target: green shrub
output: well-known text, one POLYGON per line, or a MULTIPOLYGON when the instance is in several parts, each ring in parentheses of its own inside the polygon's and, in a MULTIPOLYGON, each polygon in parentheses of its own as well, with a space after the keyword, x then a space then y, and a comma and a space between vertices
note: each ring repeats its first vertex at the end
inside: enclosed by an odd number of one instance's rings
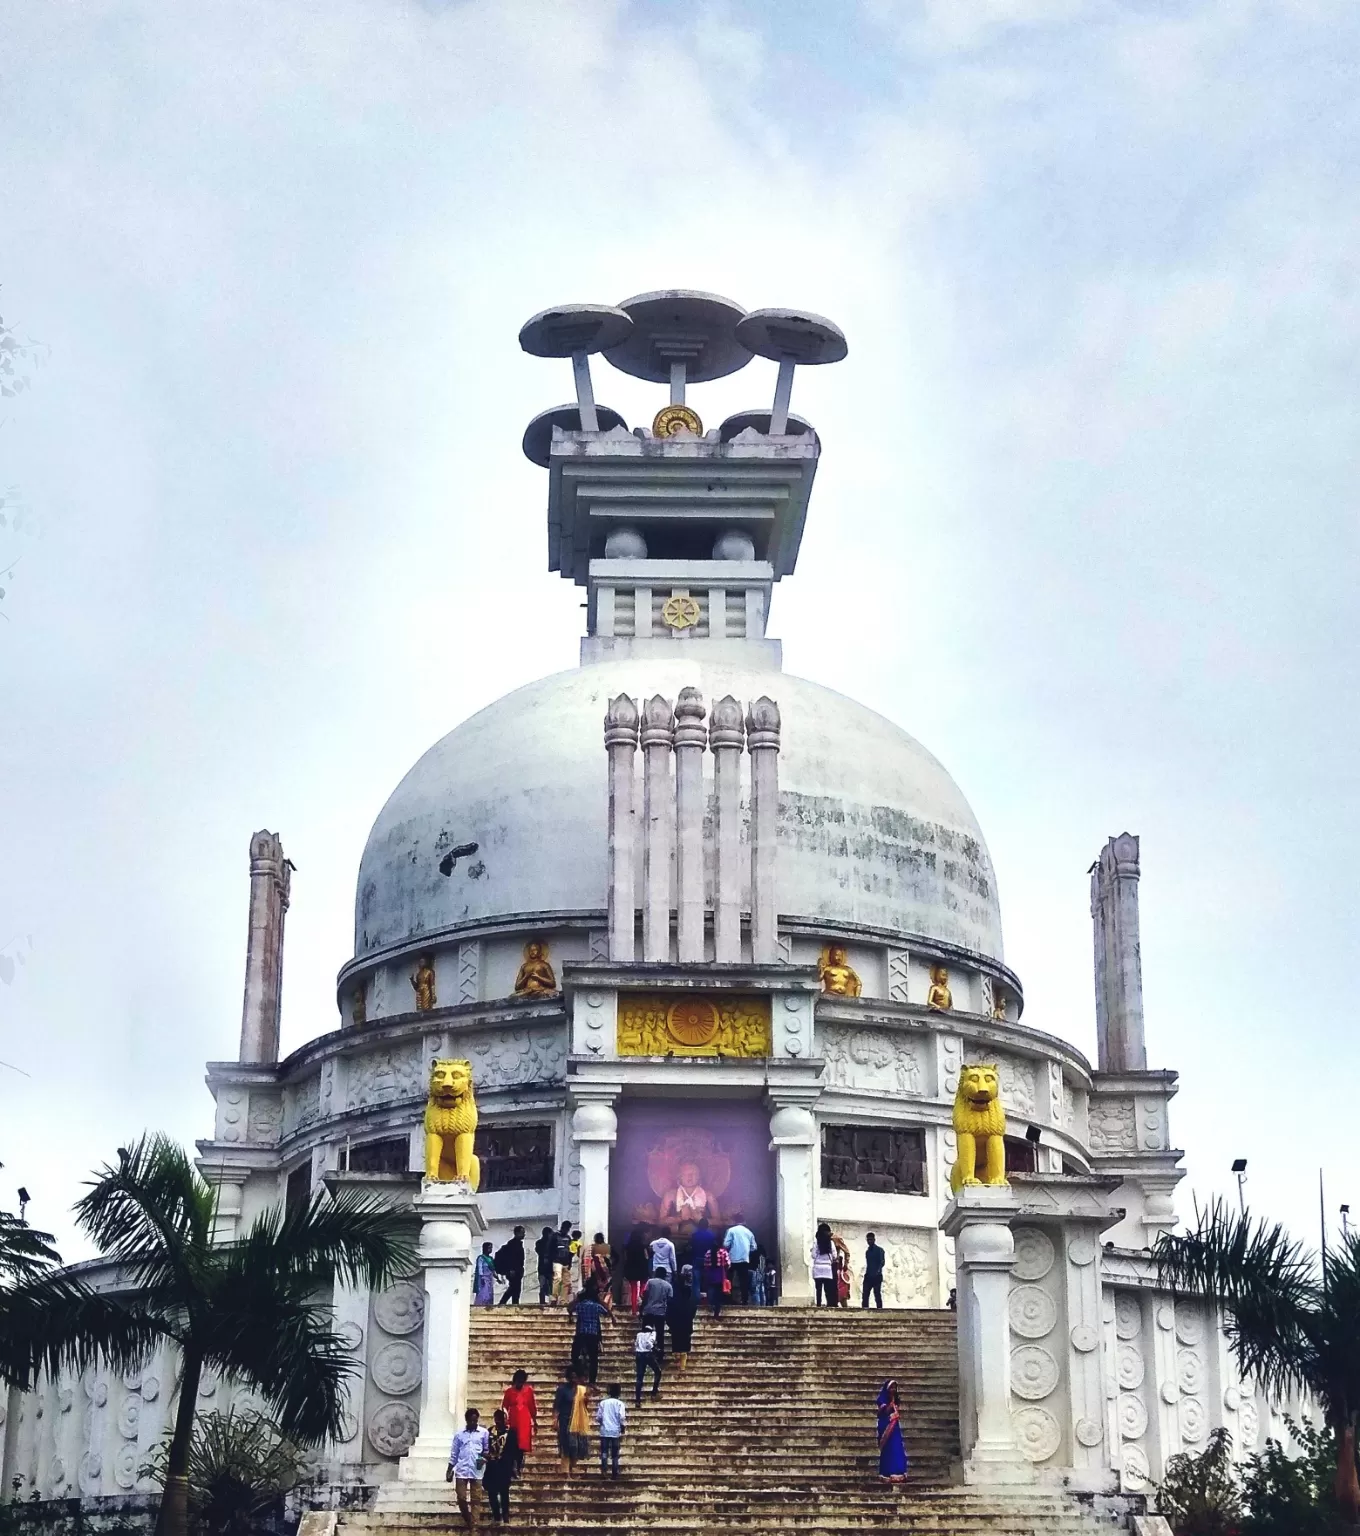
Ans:
MULTIPOLYGON (((255 1411, 232 1411, 199 1415, 195 1423, 188 1461, 190 1514, 197 1528, 208 1536, 246 1536, 257 1529, 262 1515, 301 1479, 302 1454, 297 1445, 285 1438, 271 1421, 255 1411)), ((163 1485, 168 1464, 169 1437, 142 1471, 163 1485)))
POLYGON ((1352 1528, 1344 1526, 1334 1496, 1337 1450, 1335 1437, 1327 1430, 1285 1419, 1302 1454, 1289 1457, 1278 1440, 1268 1440, 1264 1450, 1251 1456, 1244 1470, 1244 1494, 1248 1512, 1242 1524, 1243 1536, 1328 1536, 1352 1528))
POLYGON ((1178 1536, 1235 1536, 1242 1528, 1242 1495, 1237 1468, 1233 1460, 1231 1435, 1221 1427, 1212 1433, 1205 1450, 1199 1454, 1183 1453, 1170 1457, 1158 1494, 1158 1505, 1178 1536))

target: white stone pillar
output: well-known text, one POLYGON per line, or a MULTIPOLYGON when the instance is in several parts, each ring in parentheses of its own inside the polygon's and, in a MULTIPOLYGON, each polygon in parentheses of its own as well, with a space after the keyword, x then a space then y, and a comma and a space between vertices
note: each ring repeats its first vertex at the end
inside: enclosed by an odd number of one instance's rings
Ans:
POLYGON ((399 1464, 399 1477, 402 1482, 442 1483, 455 1429, 461 1428, 466 1405, 474 1238, 478 1240, 487 1228, 475 1195, 465 1183, 425 1180, 413 1204, 422 1224, 416 1254, 424 1270, 425 1308, 424 1351, 419 1436, 399 1464))
POLYGON ((1091 905, 1094 933, 1096 1002, 1099 1070, 1109 1072, 1135 1072, 1146 1068, 1139 923, 1138 886, 1140 875, 1139 838, 1127 833, 1109 839, 1092 871, 1091 905))
POLYGON ((1031 1481, 1033 1474, 1016 1441, 1011 1419, 1009 1297, 1015 1246, 1009 1221, 1016 1207, 1009 1187, 964 1189, 948 1205, 940 1227, 955 1239, 958 1343, 960 1376, 960 1430, 965 1482, 975 1483, 1031 1481))
POLYGON ((740 923, 742 888, 740 825, 740 780, 744 727, 741 707, 736 699, 728 695, 714 704, 710 717, 709 740, 714 759, 714 784, 716 801, 714 922, 715 962, 722 964, 737 964, 742 960, 740 923))
POLYGON ((609 1232, 610 1174, 612 1148, 617 1138, 617 1116, 613 1107, 613 1100, 618 1091, 617 1085, 581 1084, 573 1088, 572 1097, 576 1104, 572 1119, 572 1138, 578 1149, 581 1172, 578 1220, 585 1239, 592 1240, 595 1232, 609 1232))
POLYGON ((814 1291, 811 1274, 810 1250, 813 1238, 813 1160, 818 1142, 815 1118, 804 1103, 777 1103, 770 1120, 771 1148, 776 1154, 776 1182, 781 1305, 812 1305, 814 1291))
POLYGON ((251 884, 247 952, 239 1058, 241 1062, 277 1062, 279 1049, 284 926, 290 893, 291 862, 286 859, 278 835, 263 829, 252 836, 250 848, 250 872, 251 884))
POLYGON ((697 688, 685 687, 677 700, 674 738, 677 845, 677 959, 682 963, 701 963, 704 958, 704 904, 703 825, 704 818, 703 753, 707 740, 703 697, 697 688))
POLYGON ((610 701, 605 719, 604 737, 609 759, 608 828, 608 892, 609 960, 630 963, 635 959, 634 820, 633 760, 638 740, 638 710, 633 700, 623 693, 610 701))
POLYGON ((658 694, 644 703, 641 733, 644 779, 643 803, 644 857, 643 960, 651 963, 670 960, 671 831, 674 817, 670 770, 675 721, 670 702, 658 694))
POLYGON ((778 704, 764 695, 750 705, 746 718, 747 745, 751 761, 751 921, 752 959, 755 964, 777 963, 776 847, 778 802, 778 760, 781 720, 778 704))

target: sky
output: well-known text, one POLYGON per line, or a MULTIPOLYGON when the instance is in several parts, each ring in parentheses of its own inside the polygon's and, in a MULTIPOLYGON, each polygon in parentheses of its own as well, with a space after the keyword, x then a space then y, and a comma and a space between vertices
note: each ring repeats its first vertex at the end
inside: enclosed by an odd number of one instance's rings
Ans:
MULTIPOLYGON (((369 826, 407 767, 446 730, 511 687, 576 663, 581 593, 545 569, 544 478, 518 451, 525 421, 570 394, 568 369, 520 353, 517 327, 547 305, 681 286, 832 315, 850 340, 845 364, 798 373, 793 407, 816 423, 825 447, 797 574, 777 589, 771 618, 789 670, 845 691, 898 721, 946 763, 981 820, 998 873, 1008 960, 1026 986, 1025 1021, 1095 1052, 1087 869, 1109 834, 1139 833, 1149 1065, 1180 1070, 1172 1140, 1187 1151, 1181 1206, 1236 1189, 1228 1165, 1244 1155, 1252 1206, 1315 1236, 1321 1166, 1329 1211, 1360 1198, 1355 1160, 1357 917, 1357 346, 1360 342, 1360 10, 1349 0, 865 0, 674 4, 656 0, 119 0, 11 5, 0 15, 0 316, 42 348, 30 390, 0 404, 0 488, 27 526, 1 526, 0 845, 0 1208, 28 1188, 31 1218, 79 1252, 66 1212, 88 1172, 146 1126, 191 1142, 212 1128, 203 1062, 233 1057, 239 1032, 250 833, 276 828, 296 865, 285 965, 284 1049, 335 1027, 334 974, 352 952, 354 879, 369 826)), ((709 419, 768 400, 773 369, 761 362, 691 399, 709 419)), ((632 421, 651 416, 654 390, 604 369, 596 393, 632 421)))

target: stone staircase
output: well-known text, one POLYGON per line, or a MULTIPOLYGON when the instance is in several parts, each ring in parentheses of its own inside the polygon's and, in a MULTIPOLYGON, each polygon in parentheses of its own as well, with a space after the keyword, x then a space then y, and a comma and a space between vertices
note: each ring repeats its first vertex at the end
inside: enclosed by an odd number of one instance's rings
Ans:
MULTIPOLYGON (((558 1310, 473 1309, 469 1396, 488 1422, 514 1369, 527 1369, 539 1399, 539 1435, 524 1478, 511 1488, 512 1524, 520 1529, 568 1536, 601 1531, 667 1536, 684 1533, 853 1532, 910 1532, 925 1536, 1084 1536, 1118 1529, 1056 1490, 997 1494, 949 1485, 950 1472, 959 1455, 955 1318, 951 1312, 731 1308, 716 1324, 701 1313, 687 1370, 681 1373, 668 1353, 661 1395, 632 1408, 634 1320, 624 1315, 605 1326, 596 1399, 610 1381, 622 1382, 630 1413, 619 1481, 602 1480, 593 1459, 570 1482, 561 1475, 551 1423, 551 1397, 569 1355, 573 1323, 558 1310), (906 1487, 883 1486, 877 1478, 875 1398, 889 1375, 900 1383, 911 1472, 906 1487)), ((341 1516, 343 1531, 376 1536, 463 1529, 451 1486, 384 1485, 375 1510, 341 1516)), ((480 1527, 492 1526, 484 1504, 480 1527)))

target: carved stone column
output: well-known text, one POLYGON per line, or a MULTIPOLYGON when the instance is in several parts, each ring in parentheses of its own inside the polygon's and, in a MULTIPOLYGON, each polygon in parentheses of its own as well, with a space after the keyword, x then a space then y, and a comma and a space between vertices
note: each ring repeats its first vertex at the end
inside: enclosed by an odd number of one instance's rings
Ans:
POLYGON ((612 1104, 618 1092, 618 1084, 580 1084, 573 1086, 571 1097, 576 1104, 572 1119, 572 1138, 578 1149, 581 1172, 578 1217, 583 1234, 590 1240, 596 1231, 608 1232, 612 1148, 617 1139, 617 1116, 612 1104))
POLYGON ((670 760, 676 721, 669 701, 657 694, 644 704, 641 734, 644 777, 644 869, 643 960, 651 962, 670 960, 671 831, 674 815, 671 796, 670 760))
POLYGON ((1009 1188, 978 1187, 961 1190, 950 1203, 939 1225, 955 1241, 960 1397, 960 1429, 965 1481, 974 1483, 1031 1481, 1033 1474, 1017 1443, 1011 1417, 1009 1297, 1015 1246, 1009 1222, 1016 1206, 1009 1188))
POLYGON ((466 1407, 473 1249, 486 1227, 478 1201, 465 1183, 425 1180, 413 1204, 422 1224, 416 1253, 424 1271, 425 1307, 424 1357, 418 1437, 398 1466, 401 1482, 442 1483, 454 1431, 462 1426, 466 1407))
POLYGON ((1127 833, 1108 840, 1092 870, 1091 901, 1094 935, 1098 1068, 1106 1072, 1128 1072, 1146 1069, 1139 922, 1138 885, 1140 877, 1139 838, 1127 833))
POLYGON ((747 744, 751 762, 751 917, 752 959, 755 964, 774 964, 777 960, 776 848, 778 803, 778 759, 781 721, 778 704, 764 695, 749 706, 746 718, 747 744))
POLYGON ((742 888, 740 825, 740 780, 744 727, 741 707, 736 699, 728 695, 714 704, 710 717, 709 742, 714 758, 714 782, 716 799, 714 924, 715 960, 721 964, 736 964, 741 962, 741 938, 740 923, 742 888))
POLYGON ((633 700, 623 693, 610 701, 606 715, 604 737, 609 759, 608 834, 608 894, 609 958, 615 962, 632 963, 636 950, 634 870, 634 815, 633 760, 638 741, 638 710, 633 700))
POLYGON ((685 687, 677 700, 674 738, 677 845, 676 870, 677 904, 677 958, 682 963, 698 963, 704 960, 703 779, 703 753, 707 740, 702 694, 695 688, 685 687))
POLYGON ((250 848, 250 873, 251 885, 247 953, 239 1059, 241 1063, 277 1062, 279 1050, 284 924, 290 893, 291 862, 285 856, 277 834, 262 830, 252 836, 250 848))
POLYGON ((813 1161, 817 1148, 816 1120, 804 1102, 775 1102, 770 1122, 771 1148, 776 1154, 776 1182, 781 1305, 812 1305, 813 1297, 810 1256, 813 1233, 813 1161))

